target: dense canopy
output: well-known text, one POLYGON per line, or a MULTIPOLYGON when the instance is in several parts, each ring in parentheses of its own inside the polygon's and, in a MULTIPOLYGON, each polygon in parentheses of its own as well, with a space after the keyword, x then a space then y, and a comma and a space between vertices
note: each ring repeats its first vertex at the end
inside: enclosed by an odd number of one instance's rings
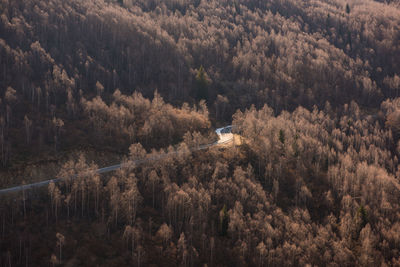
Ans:
POLYGON ((361 0, 75 0, 0 0, 0 189, 56 177, 62 180, 45 188, 0 195, 0 265, 137 266, 400 266, 400 167, 400 0, 383 1, 361 0), (200 145, 216 141, 215 128, 233 124, 234 142, 199 150, 200 145), (122 162, 122 169, 104 174, 96 173, 98 168, 122 162), (138 159, 142 164, 131 164, 138 159))

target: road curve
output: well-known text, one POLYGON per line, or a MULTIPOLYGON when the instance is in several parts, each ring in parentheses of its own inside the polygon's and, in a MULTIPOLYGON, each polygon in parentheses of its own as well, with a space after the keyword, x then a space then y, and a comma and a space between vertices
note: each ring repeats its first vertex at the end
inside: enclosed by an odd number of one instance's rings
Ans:
MULTIPOLYGON (((233 141, 233 135, 231 132, 232 126, 228 126, 216 129, 215 133, 216 132, 219 138, 219 140, 211 144, 201 145, 197 148, 192 150, 193 151, 203 150, 211 147, 228 143, 233 141)), ((22 185, 17 186, 3 189, 0 189, 0 195, 2 195, 13 192, 17 192, 33 188, 47 185, 53 182, 55 183, 61 180, 60 178, 54 178, 56 179, 51 179, 43 181, 30 184, 22 185)), ((105 167, 95 170, 99 174, 106 173, 112 171, 118 170, 122 167, 122 163, 114 165, 105 167)), ((157 160, 162 158, 167 155, 159 156, 128 162, 127 164, 137 165, 145 162, 157 160)), ((179 152, 172 152, 177 154, 179 152)))

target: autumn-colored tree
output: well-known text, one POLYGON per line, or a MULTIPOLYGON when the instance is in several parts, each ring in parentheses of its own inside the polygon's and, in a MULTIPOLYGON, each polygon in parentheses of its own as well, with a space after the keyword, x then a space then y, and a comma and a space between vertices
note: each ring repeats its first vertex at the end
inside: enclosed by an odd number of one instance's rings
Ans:
POLYGON ((65 237, 61 233, 57 233, 56 235, 57 241, 57 247, 59 247, 59 264, 63 263, 62 262, 62 248, 65 242, 65 237))
POLYGON ((167 224, 163 223, 158 230, 156 235, 163 240, 164 245, 168 245, 169 240, 171 239, 173 234, 172 230, 167 224))
POLYGON ((31 132, 32 122, 25 114, 24 121, 26 136, 26 143, 29 145, 31 137, 31 132))

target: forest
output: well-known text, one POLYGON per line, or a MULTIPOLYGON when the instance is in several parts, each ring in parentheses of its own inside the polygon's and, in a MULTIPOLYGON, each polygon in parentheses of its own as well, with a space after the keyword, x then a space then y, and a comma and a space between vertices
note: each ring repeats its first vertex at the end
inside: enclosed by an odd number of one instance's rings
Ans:
POLYGON ((37 0, 0 0, 0 266, 321 266, 400 266, 400 0, 38 0, 37 0), (218 145, 215 128, 231 125, 235 141, 218 145), (59 178, 45 186, 2 194, 2 189, 39 182, 59 178), (99 174, 98 169, 120 163, 118 170, 99 174))

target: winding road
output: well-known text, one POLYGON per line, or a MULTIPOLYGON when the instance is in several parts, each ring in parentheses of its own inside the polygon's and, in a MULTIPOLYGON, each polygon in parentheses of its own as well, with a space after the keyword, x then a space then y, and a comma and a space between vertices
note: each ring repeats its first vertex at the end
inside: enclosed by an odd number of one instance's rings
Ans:
MULTIPOLYGON (((229 142, 233 141, 232 126, 230 125, 215 130, 219 138, 219 140, 211 144, 201 145, 197 148, 192 150, 193 151, 203 150, 215 146, 229 143, 229 142)), ((17 186, 3 189, 0 189, 0 196, 8 193, 17 192, 33 188, 44 186, 49 184, 52 182, 56 183, 56 182, 60 181, 60 178, 52 179, 34 183, 22 185, 17 186)), ((124 163, 114 165, 105 167, 95 170, 99 174, 110 172, 121 168, 124 163)), ((164 154, 163 156, 159 156, 128 162, 128 164, 137 165, 146 162, 157 160, 166 156, 164 154)), ((173 152, 177 154, 179 152, 173 152)))

